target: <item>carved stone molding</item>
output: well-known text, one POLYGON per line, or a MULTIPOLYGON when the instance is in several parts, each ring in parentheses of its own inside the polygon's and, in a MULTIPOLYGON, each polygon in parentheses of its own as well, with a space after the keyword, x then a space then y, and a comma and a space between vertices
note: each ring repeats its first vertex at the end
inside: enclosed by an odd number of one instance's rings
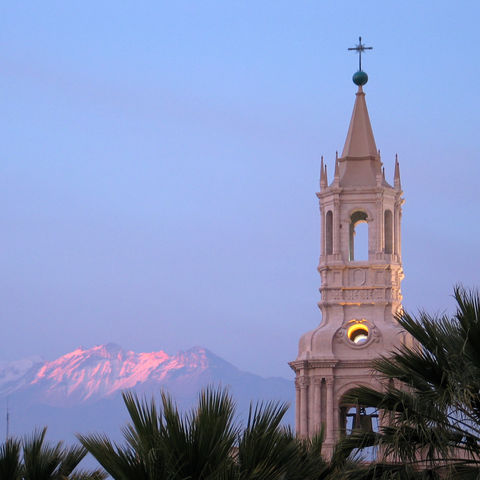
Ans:
POLYGON ((370 371, 372 367, 372 363, 370 359, 366 360, 354 359, 356 360, 343 360, 339 361, 337 366, 340 368, 345 367, 350 367, 348 368, 355 367, 361 369, 366 369, 370 371))
POLYGON ((342 303, 345 302, 354 302, 356 303, 361 302, 370 303, 378 301, 384 301, 388 300, 386 293, 386 287, 344 287, 342 288, 332 288, 326 289, 322 288, 322 297, 325 301, 342 303))
MULTIPOLYGON (((338 362, 337 360, 316 358, 314 359, 305 360, 290 362, 289 364, 292 369, 297 372, 301 369, 310 369, 319 368, 328 369, 332 369, 336 366, 338 362)), ((301 376, 296 378, 302 378, 301 376)))

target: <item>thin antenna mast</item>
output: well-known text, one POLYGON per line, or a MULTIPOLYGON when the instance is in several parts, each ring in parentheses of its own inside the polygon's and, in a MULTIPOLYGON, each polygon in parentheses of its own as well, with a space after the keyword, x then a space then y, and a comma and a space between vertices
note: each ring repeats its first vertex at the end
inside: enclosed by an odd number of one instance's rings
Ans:
POLYGON ((7 395, 7 398, 6 403, 7 401, 6 410, 6 440, 10 439, 9 438, 10 422, 9 402, 9 397, 7 395))

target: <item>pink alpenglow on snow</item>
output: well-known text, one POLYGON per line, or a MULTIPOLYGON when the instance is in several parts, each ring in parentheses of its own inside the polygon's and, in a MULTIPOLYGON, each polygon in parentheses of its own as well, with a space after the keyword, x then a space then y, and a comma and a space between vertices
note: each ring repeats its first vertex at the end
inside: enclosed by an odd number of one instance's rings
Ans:
POLYGON ((205 349, 198 348, 188 354, 181 353, 170 356, 162 350, 155 352, 144 353, 122 350, 118 345, 108 344, 93 347, 89 349, 79 348, 53 361, 44 363, 33 378, 30 385, 48 385, 43 394, 49 397, 49 392, 57 397, 60 391, 64 393, 65 397, 74 398, 78 401, 84 401, 94 397, 107 397, 120 391, 133 388, 150 380, 160 382, 171 373, 184 368, 206 369, 208 365, 205 349))

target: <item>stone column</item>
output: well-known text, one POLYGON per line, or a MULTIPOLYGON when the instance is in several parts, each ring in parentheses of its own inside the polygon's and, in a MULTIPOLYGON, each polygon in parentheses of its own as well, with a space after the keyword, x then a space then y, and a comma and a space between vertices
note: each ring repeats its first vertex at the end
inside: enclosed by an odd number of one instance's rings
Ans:
POLYGON ((321 389, 322 377, 317 376, 313 378, 314 392, 314 397, 312 409, 313 409, 314 424, 314 428, 313 432, 317 434, 320 430, 321 424, 320 413, 321 415, 321 389))
POLYGON ((326 254, 326 247, 325 249, 326 241, 326 226, 325 209, 321 203, 320 204, 320 216, 321 220, 320 239, 321 243, 320 250, 320 255, 323 259, 324 258, 326 254))
POLYGON ((335 429, 334 420, 334 407, 333 403, 334 403, 333 397, 334 381, 333 377, 327 377, 326 380, 326 391, 327 389, 326 402, 327 417, 326 440, 334 443, 335 438, 335 434, 334 429, 335 429))
POLYGON ((338 198, 335 198, 334 202, 333 215, 333 254, 337 254, 340 253, 340 242, 341 244, 340 237, 340 203, 338 198))
POLYGON ((309 409, 308 400, 308 390, 309 378, 304 376, 300 378, 300 407, 301 405, 300 412, 300 435, 306 437, 308 436, 308 407, 309 409))
POLYGON ((401 224, 402 216, 402 212, 401 207, 399 207, 398 218, 398 254, 400 257, 398 261, 401 262, 402 248, 401 250, 402 242, 401 224))
POLYGON ((398 242, 399 218, 399 215, 398 206, 395 202, 394 208, 393 219, 393 253, 397 256, 394 258, 398 261, 398 257, 399 253, 398 251, 399 247, 398 242))
POLYGON ((300 390, 300 386, 299 379, 298 376, 295 380, 295 395, 296 393, 295 404, 296 409, 295 414, 295 424, 296 434, 300 436, 300 413, 301 407, 300 390))
MULTIPOLYGON (((381 194, 377 194, 376 209, 376 217, 374 220, 374 228, 376 229, 375 248, 375 253, 383 253, 384 249, 384 222, 383 203, 381 194)), ((371 225, 369 222, 369 231, 371 225)))

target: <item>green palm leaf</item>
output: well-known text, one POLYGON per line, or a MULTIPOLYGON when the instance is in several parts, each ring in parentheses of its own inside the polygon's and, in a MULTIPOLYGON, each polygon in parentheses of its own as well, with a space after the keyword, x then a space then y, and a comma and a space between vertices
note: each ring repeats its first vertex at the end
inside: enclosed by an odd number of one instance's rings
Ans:
POLYGON ((240 436, 238 446, 238 458, 239 478, 243 480, 272 480, 282 478, 287 472, 291 464, 295 461, 297 452, 295 439, 292 433, 281 426, 281 421, 288 409, 288 405, 283 403, 267 402, 250 406, 247 424, 240 436))

